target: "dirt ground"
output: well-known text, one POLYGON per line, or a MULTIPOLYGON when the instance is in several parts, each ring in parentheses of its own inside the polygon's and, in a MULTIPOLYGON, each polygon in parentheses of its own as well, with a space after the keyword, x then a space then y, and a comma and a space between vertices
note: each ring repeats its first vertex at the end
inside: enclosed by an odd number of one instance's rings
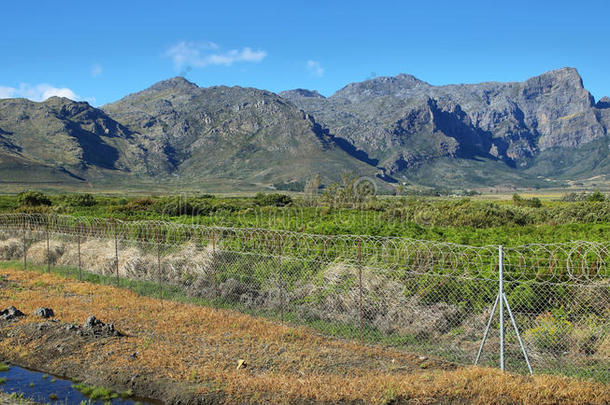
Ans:
POLYGON ((521 376, 484 368, 460 367, 442 360, 374 346, 362 346, 356 343, 323 337, 306 328, 289 326, 227 310, 221 310, 139 296, 127 290, 64 279, 56 275, 16 270, 0 270, 0 310, 13 305, 27 316, 0 321, 0 360, 60 376, 124 391, 131 389, 136 395, 174 404, 237 403, 414 403, 534 403, 538 404, 577 403, 605 404, 610 402, 610 387, 601 384, 554 376, 521 376), (84 321, 92 315, 115 328, 87 328, 84 321), (54 317, 46 320, 32 314, 39 307, 53 308, 54 317))

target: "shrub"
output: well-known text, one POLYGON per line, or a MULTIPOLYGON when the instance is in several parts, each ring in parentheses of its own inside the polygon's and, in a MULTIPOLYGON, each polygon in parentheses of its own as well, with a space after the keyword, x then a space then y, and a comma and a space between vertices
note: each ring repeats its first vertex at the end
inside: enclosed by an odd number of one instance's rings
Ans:
POLYGON ((515 206, 524 207, 529 207, 538 208, 542 207, 542 203, 539 198, 533 197, 535 198, 527 199, 522 197, 518 194, 514 194, 512 198, 513 199, 513 203, 515 206))
POLYGON ((71 206, 78 207, 89 207, 96 206, 97 202, 94 196, 88 193, 83 194, 78 194, 70 195, 66 198, 66 202, 71 206))
POLYGON ((274 183, 273 186, 276 190, 290 191, 297 192, 303 192, 305 188, 305 183, 301 182, 285 182, 281 183, 274 183))
POLYGON ((587 196, 586 201, 593 202, 602 202, 606 201, 606 196, 599 191, 597 190, 591 194, 587 196))
POLYGON ((292 198, 288 195, 276 193, 265 194, 265 193, 260 192, 256 194, 254 199, 255 203, 260 206, 273 206, 280 207, 288 205, 293 202, 292 198))
POLYGON ((160 214, 168 216, 194 215, 208 215, 213 209, 211 203, 205 199, 195 199, 176 197, 166 197, 155 202, 154 206, 154 210, 160 214))
POLYGON ((545 296, 543 294, 539 294, 532 288, 531 283, 524 282, 517 285, 508 295, 508 299, 513 310, 517 312, 535 313, 540 310, 540 307, 545 304, 544 300, 540 298, 545 296))
POLYGON ((52 205, 51 201, 48 196, 42 193, 37 191, 32 191, 30 190, 22 192, 17 195, 17 200, 19 205, 28 207, 45 206, 50 206, 52 205))
POLYGON ((568 321, 564 319, 554 317, 551 313, 540 314, 536 319, 537 326, 526 331, 524 335, 527 340, 531 342, 539 350, 555 354, 561 354, 569 345, 569 341, 572 328, 572 324, 568 321))

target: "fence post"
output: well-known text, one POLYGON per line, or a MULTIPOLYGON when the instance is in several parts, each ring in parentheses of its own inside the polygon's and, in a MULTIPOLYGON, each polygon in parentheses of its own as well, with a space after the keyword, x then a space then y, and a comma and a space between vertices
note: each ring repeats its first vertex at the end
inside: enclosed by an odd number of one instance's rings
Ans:
POLYGON ((500 332, 500 367, 503 372, 505 368, 504 349, 504 342, 505 338, 504 333, 504 301, 502 298, 504 295, 503 270, 503 247, 501 244, 498 251, 499 257, 499 297, 500 295, 499 304, 499 310, 500 332))
POLYGON ((218 275, 217 275, 216 252, 216 238, 215 231, 216 230, 212 229, 212 236, 211 234, 212 240, 212 270, 214 286, 214 294, 217 299, 219 296, 218 275))
POLYGON ((115 249, 115 257, 116 277, 116 282, 117 288, 119 285, 119 268, 118 247, 118 241, 117 228, 117 224, 116 220, 113 220, 114 239, 115 249))
POLYGON ((284 289, 282 273, 282 238, 281 233, 278 232, 277 244, 278 250, 278 281, 279 287, 280 309, 280 319, 282 323, 284 320, 284 298, 283 289, 284 289))
POLYGON ((156 229, 156 233, 157 255, 157 264, 158 282, 160 290, 160 298, 163 299, 162 273, 161 270, 161 249, 160 242, 159 227, 158 225, 154 228, 156 229))
POLYGON ((23 222, 23 254, 24 266, 24 270, 28 269, 27 268, 27 250, 26 231, 26 223, 27 221, 25 216, 24 215, 23 222))
POLYGON ((81 233, 84 227, 79 221, 77 229, 77 238, 78 258, 78 265, 79 277, 79 281, 82 281, 82 269, 81 248, 81 233))
POLYGON ((47 272, 51 273, 50 272, 50 242, 49 227, 50 217, 48 214, 46 217, 46 248, 47 268, 47 272))
POLYGON ((362 298, 363 293, 362 288, 362 253, 361 240, 359 237, 358 242, 358 262, 359 284, 359 304, 360 336, 361 344, 363 344, 363 321, 362 298))

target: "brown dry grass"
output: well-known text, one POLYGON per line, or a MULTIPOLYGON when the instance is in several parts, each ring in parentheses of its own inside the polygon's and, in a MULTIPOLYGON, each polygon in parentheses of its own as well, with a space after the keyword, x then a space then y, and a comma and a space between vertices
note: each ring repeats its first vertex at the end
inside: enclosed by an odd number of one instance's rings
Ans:
MULTIPOLYGON (((13 283, 0 290, 0 307, 13 305, 28 314, 41 305, 53 308, 58 318, 65 322, 82 323, 92 313, 105 322, 114 322, 117 328, 131 336, 113 340, 103 346, 103 356, 97 343, 88 344, 83 351, 72 353, 69 360, 81 363, 85 361, 110 371, 117 368, 134 372, 154 372, 155 376, 200 384, 200 392, 222 391, 230 402, 258 401, 276 403, 303 401, 384 403, 396 399, 414 403, 430 403, 454 400, 477 403, 592 403, 601 404, 610 402, 609 388, 601 384, 556 376, 520 376, 489 369, 471 367, 457 368, 438 360, 421 358, 395 350, 367 346, 321 337, 305 328, 290 327, 228 310, 220 310, 148 298, 121 289, 64 279, 56 275, 10 270, 4 272, 13 283), (248 367, 236 369, 238 359, 245 359, 248 367), (132 362, 128 358, 135 350, 139 358, 132 362)), ((0 343, 0 355, 18 352, 25 357, 33 347, 16 345, 16 340, 6 339, 0 343)), ((36 322, 31 316, 19 323, 36 322)))

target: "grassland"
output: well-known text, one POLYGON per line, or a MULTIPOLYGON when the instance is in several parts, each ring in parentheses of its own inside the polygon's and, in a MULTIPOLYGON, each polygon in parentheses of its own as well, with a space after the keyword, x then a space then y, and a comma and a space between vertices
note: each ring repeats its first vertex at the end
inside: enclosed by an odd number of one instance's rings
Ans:
MULTIPOLYGON (((61 323, 82 324, 89 315, 95 314, 105 322, 112 322, 125 337, 69 342, 63 335, 64 343, 71 344, 71 350, 59 352, 54 348, 58 342, 44 335, 24 335, 36 320, 28 317, 15 323, 1 325, 0 357, 16 363, 29 363, 49 372, 90 374, 99 377, 104 374, 127 376, 188 385, 189 395, 225 402, 318 403, 435 403, 452 401, 478 403, 607 403, 610 399, 607 386, 564 377, 550 376, 525 377, 482 368, 459 367, 441 360, 418 356, 377 346, 362 346, 355 343, 322 337, 307 328, 289 326, 236 312, 144 297, 130 291, 66 279, 57 275, 27 272, 6 268, 1 271, 9 282, 4 284, 0 294, 0 306, 14 305, 29 314, 38 306, 52 307, 61 323)), ((111 379, 118 391, 128 389, 121 378, 111 379)))
POLYGON ((143 219, 161 219, 183 223, 292 230, 321 234, 353 234, 408 237, 419 239, 467 244, 477 246, 491 244, 517 245, 528 243, 552 243, 576 240, 607 241, 610 234, 610 200, 565 202, 557 198, 540 198, 540 206, 516 205, 513 200, 488 200, 479 198, 381 197, 353 203, 340 202, 337 195, 323 195, 311 201, 299 195, 290 197, 285 201, 252 197, 223 197, 211 195, 175 196, 118 196, 96 195, 87 206, 78 203, 78 195, 70 194, 49 195, 50 206, 25 206, 16 195, 0 196, 0 212, 45 212, 90 217, 110 217, 128 220, 143 219))

